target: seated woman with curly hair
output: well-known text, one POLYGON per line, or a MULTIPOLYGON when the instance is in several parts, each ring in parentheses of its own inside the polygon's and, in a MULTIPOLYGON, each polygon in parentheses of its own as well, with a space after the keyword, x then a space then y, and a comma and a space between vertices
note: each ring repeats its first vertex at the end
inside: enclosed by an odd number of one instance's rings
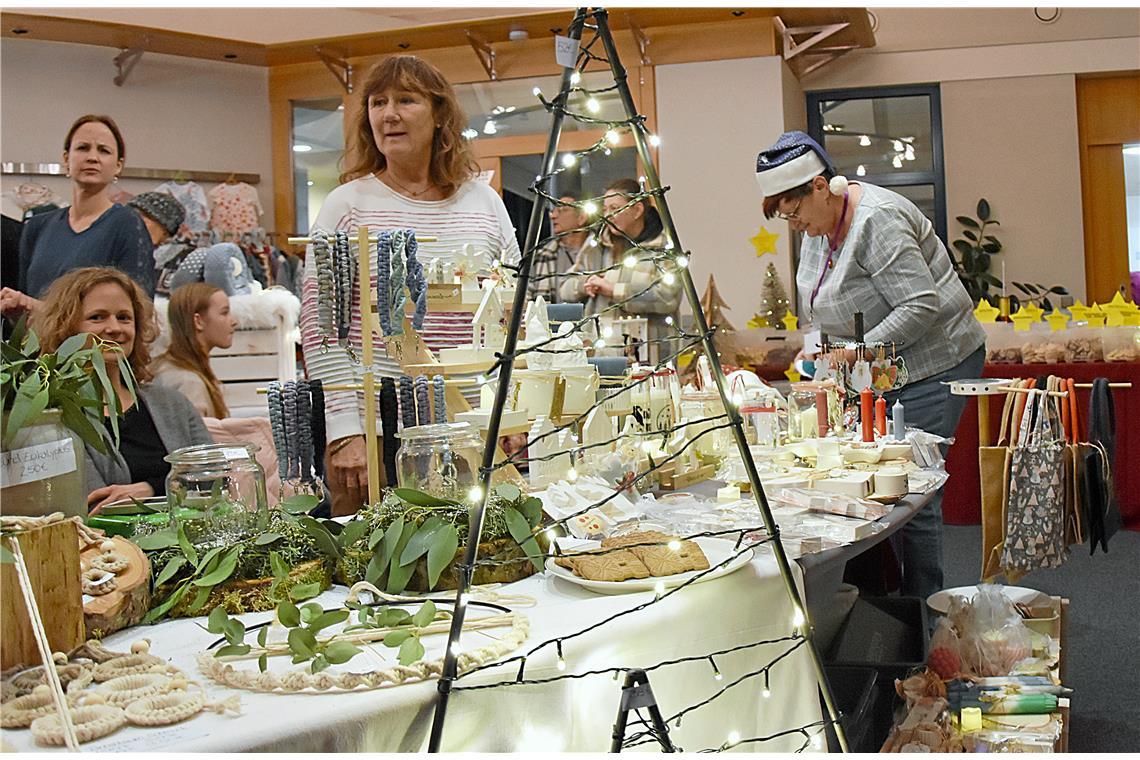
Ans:
POLYGON ((118 347, 104 352, 107 372, 124 412, 119 424, 120 443, 106 455, 86 446, 86 472, 89 510, 96 511, 117 500, 165 495, 165 479, 170 467, 165 458, 168 453, 187 446, 213 443, 201 417, 188 400, 177 391, 151 383, 149 346, 157 334, 152 302, 137 283, 121 271, 112 268, 90 267, 73 270, 56 279, 47 292, 41 307, 34 312, 32 326, 39 335, 43 352, 55 351, 72 334, 87 333, 118 347), (137 402, 123 380, 120 362, 125 361, 137 382, 137 402))

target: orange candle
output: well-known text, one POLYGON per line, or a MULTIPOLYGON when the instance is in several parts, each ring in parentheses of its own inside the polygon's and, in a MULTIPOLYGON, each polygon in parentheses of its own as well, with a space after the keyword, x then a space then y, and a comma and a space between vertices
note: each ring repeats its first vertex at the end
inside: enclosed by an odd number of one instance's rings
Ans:
POLYGON ((865 442, 874 442, 873 419, 873 413, 874 395, 870 388, 864 388, 860 393, 860 416, 862 431, 862 440, 865 442))
POLYGON ((875 402, 875 427, 877 434, 881 437, 885 437, 887 433, 887 424, 886 419, 887 405, 884 397, 880 396, 875 402))

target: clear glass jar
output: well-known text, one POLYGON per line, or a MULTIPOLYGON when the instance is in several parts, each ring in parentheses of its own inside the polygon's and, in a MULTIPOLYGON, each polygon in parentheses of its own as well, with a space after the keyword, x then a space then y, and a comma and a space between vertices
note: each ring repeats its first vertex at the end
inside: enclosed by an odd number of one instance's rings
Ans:
POLYGON ((166 480, 167 499, 172 524, 181 523, 191 543, 207 546, 225 545, 262 531, 268 526, 268 504, 264 471, 254 455, 260 449, 255 443, 242 444, 215 444, 192 446, 176 450, 164 458, 172 465, 166 480), (182 509, 192 510, 195 515, 178 517, 182 509))
POLYGON ((414 426, 398 433, 401 444, 396 456, 399 487, 417 490, 439 498, 464 499, 471 488, 477 485, 484 443, 477 429, 465 422, 414 426))

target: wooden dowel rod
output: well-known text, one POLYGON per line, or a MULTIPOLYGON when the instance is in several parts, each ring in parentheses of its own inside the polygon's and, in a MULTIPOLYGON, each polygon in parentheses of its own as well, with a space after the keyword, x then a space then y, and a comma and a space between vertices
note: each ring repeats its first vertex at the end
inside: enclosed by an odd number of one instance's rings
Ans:
MULTIPOLYGON (((327 391, 335 392, 342 391, 362 391, 366 387, 362 384, 330 384, 322 385, 322 390, 327 391)), ((448 378, 443 382, 448 386, 459 386, 474 385, 478 384, 476 378, 448 378)), ((255 390, 258 395, 263 395, 267 394, 268 389, 264 387, 260 387, 255 390)))
MULTIPOLYGON (((295 245, 306 245, 312 242, 312 237, 287 237, 288 244, 295 245)), ((416 240, 423 243, 438 242, 438 237, 430 236, 420 236, 416 235, 416 240)), ((368 242, 373 243, 378 242, 379 238, 369 236, 368 242)))
MULTIPOLYGON (((1111 388, 1131 389, 1133 385, 1129 382, 1111 382, 1107 385, 1111 388)), ((1089 389, 1093 387, 1093 383, 1075 383, 1075 388, 1089 389)))
POLYGON ((1050 391, 1040 390, 1032 388, 1004 387, 1002 388, 996 388, 994 391, 1008 393, 1014 392, 1021 393, 1040 393, 1056 397, 1067 397, 1067 392, 1050 391))

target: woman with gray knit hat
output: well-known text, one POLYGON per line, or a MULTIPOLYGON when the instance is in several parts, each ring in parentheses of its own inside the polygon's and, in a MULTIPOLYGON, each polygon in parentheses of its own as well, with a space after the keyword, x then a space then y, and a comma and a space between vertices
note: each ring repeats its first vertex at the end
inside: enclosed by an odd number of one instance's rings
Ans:
POLYGON ((172 196, 167 193, 149 191, 139 194, 126 204, 139 211, 150 236, 153 245, 157 246, 175 235, 182 225, 186 215, 184 207, 172 196))
MULTIPOLYGON (((766 217, 786 220, 793 231, 804 233, 796 279, 800 306, 814 327, 837 339, 855 338, 855 313, 862 312, 868 342, 894 343, 905 360, 910 379, 901 389, 885 394, 889 404, 901 400, 907 423, 945 438, 953 436, 966 399, 951 395, 943 381, 982 376, 985 334, 972 315, 973 304, 958 278, 943 242, 934 234, 932 224, 914 204, 899 194, 864 182, 850 182, 838 174, 827 152, 806 133, 792 130, 758 156, 755 173, 764 195, 763 208, 766 217)), ((941 527, 941 491, 901 530, 902 593, 924 597, 942 588, 941 527)))

